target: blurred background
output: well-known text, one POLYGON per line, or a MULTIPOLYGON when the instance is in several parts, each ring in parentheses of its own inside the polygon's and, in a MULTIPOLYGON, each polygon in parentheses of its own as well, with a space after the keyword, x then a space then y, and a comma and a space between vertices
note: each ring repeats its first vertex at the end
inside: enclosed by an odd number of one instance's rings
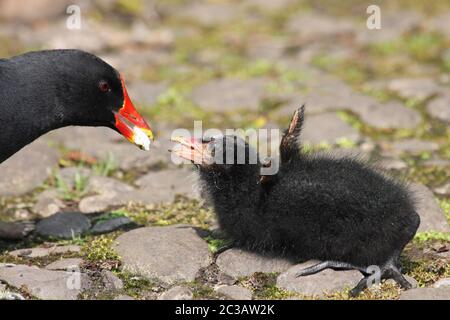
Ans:
MULTIPOLYGON (((198 192, 192 187, 195 177, 189 167, 180 168, 172 163, 168 152, 170 133, 179 126, 192 130, 194 120, 203 120, 203 128, 285 128, 294 110, 305 103, 307 116, 302 137, 305 151, 331 151, 336 155, 357 153, 367 158, 377 158, 391 172, 412 181, 423 201, 419 209, 422 219, 419 241, 450 241, 450 0, 425 1, 401 0, 396 1, 256 0, 167 0, 163 1, 139 0, 58 0, 0 0, 0 59, 34 50, 70 48, 82 49, 98 55, 119 70, 124 75, 132 100, 157 133, 157 140, 150 153, 142 152, 111 130, 102 128, 64 128, 48 134, 0 165, 0 221, 27 221, 26 225, 0 226, 0 238, 15 239, 20 242, 0 241, 0 248, 4 250, 39 244, 32 232, 34 223, 60 212, 74 211, 92 215, 112 212, 113 217, 125 216, 140 224, 155 225, 187 223, 209 229, 216 225, 210 207, 198 201, 198 192), (367 27, 368 7, 375 4, 381 9, 381 28, 372 30, 367 27), (74 22, 81 21, 80 28, 73 28, 74 22)), ((94 238, 81 236, 77 242, 88 243, 94 238)), ((448 260, 444 272, 450 272, 448 260)), ((1 262, 10 259, 0 255, 1 262)))
MULTIPOLYGON (((192 129, 194 120, 203 120, 203 128, 284 128, 296 108, 306 102, 307 118, 302 140, 307 150, 339 149, 345 153, 355 151, 369 157, 381 157, 385 166, 431 188, 440 188, 437 196, 448 205, 448 187, 450 148, 450 1, 411 1, 371 2, 356 0, 340 3, 333 1, 264 0, 158 1, 131 0, 61 1, 42 0, 32 1, 0 0, 0 57, 8 57, 32 50, 71 48, 83 49, 98 55, 117 68, 125 76, 132 99, 157 132, 158 141, 149 155, 128 144, 111 130, 100 128, 66 128, 50 133, 1 165, 0 189, 3 205, 0 214, 9 219, 42 216, 48 205, 44 200, 44 209, 35 209, 36 197, 43 190, 55 192, 59 184, 55 171, 63 170, 69 190, 73 191, 73 171, 80 167, 90 175, 93 171, 132 185, 140 190, 152 186, 138 180, 148 174, 160 174, 167 184, 155 199, 137 191, 131 200, 151 202, 172 199, 167 190, 183 192, 192 189, 173 185, 175 178, 166 180, 165 173, 179 177, 167 151, 171 131, 179 126, 192 129), (381 15, 381 28, 372 30, 367 27, 367 20, 374 12, 366 12, 370 4, 378 4, 381 15), (27 203, 21 198, 31 194, 27 203), (73 21, 78 21, 78 28, 73 28, 73 21), (29 167, 37 168, 30 175, 29 167)), ((81 195, 71 202, 59 201, 49 212, 80 206, 81 195)), ((105 210, 110 205, 106 204, 82 209, 87 212, 105 210)), ((127 198, 110 204, 120 205, 131 199, 127 198)))

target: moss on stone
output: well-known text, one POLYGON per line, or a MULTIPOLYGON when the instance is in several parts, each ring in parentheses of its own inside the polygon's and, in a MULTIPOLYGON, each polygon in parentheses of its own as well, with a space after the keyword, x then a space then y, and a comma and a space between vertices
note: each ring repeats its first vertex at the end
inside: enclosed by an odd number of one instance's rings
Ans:
POLYGON ((85 244, 82 248, 81 253, 84 259, 87 261, 99 264, 105 263, 112 264, 116 265, 118 268, 121 259, 119 255, 115 252, 113 248, 114 244, 114 234, 109 234, 107 235, 102 235, 93 239, 85 244))
POLYGON ((147 225, 162 226, 176 224, 187 224, 206 229, 213 225, 214 221, 213 211, 198 200, 192 200, 182 196, 177 196, 173 203, 144 205, 132 204, 122 209, 127 213, 129 217, 137 223, 143 225, 147 225))

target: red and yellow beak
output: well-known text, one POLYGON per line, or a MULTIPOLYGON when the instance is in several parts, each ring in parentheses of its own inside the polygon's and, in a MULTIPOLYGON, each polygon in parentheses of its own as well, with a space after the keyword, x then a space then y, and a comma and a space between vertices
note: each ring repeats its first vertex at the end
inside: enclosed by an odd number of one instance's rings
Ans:
POLYGON ((123 105, 118 112, 115 112, 115 125, 118 131, 131 142, 138 146, 144 150, 149 150, 150 144, 154 139, 152 131, 150 127, 141 115, 137 111, 132 103, 127 91, 124 81, 123 77, 121 77, 123 92, 124 100, 123 105))

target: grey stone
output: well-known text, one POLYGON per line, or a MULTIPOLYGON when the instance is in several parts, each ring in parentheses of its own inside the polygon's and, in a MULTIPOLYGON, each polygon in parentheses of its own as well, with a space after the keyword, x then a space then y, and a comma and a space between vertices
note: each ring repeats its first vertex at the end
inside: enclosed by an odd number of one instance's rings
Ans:
POLYGON ((312 88, 309 92, 302 94, 293 94, 281 98, 287 98, 287 103, 279 110, 279 114, 285 116, 291 116, 295 110, 299 108, 304 103, 306 104, 306 108, 305 112, 307 115, 321 113, 329 111, 334 111, 348 109, 352 110, 357 108, 362 105, 363 106, 369 105, 375 103, 371 98, 363 96, 353 92, 344 84, 338 82, 328 87, 312 88))
POLYGON ((20 294, 12 292, 5 290, 1 290, 0 288, 0 301, 3 300, 25 300, 25 298, 20 294))
POLYGON ((360 28, 359 32, 357 34, 356 41, 362 45, 384 43, 394 41, 405 33, 419 26, 423 18, 418 12, 403 10, 401 20, 398 16, 398 12, 388 12, 386 13, 382 12, 382 29, 369 29, 365 26, 360 28))
POLYGON ((420 216, 421 222, 418 231, 421 232, 431 231, 446 232, 450 232, 450 227, 448 223, 444 213, 436 199, 433 194, 426 186, 417 184, 412 184, 411 188, 418 200, 417 207, 417 212, 420 216))
POLYGON ((170 130, 159 133, 155 132, 156 140, 151 144, 149 154, 132 146, 127 144, 127 154, 124 154, 119 157, 119 168, 126 171, 136 169, 144 171, 153 167, 172 167, 171 156, 168 151, 171 144, 169 140, 170 135, 167 134, 170 130), (129 146, 133 147, 132 150, 128 148, 129 146))
POLYGON ((332 144, 338 141, 339 139, 344 138, 348 139, 352 141, 357 141, 360 137, 358 132, 342 120, 334 113, 326 113, 324 114, 308 116, 308 118, 305 122, 302 137, 303 143, 318 144, 324 142, 332 144))
MULTIPOLYGON (((80 127, 74 126, 76 127, 67 127, 55 130, 50 132, 44 136, 44 140, 54 143, 62 144, 69 149, 74 150, 79 150, 91 156, 99 156, 93 151, 97 149, 103 150, 105 144, 107 145, 115 141, 121 141, 121 137, 117 133, 110 129, 101 127, 96 128, 80 127)), ((81 171, 84 175, 84 168, 66 168, 59 171, 64 177, 63 172, 68 171, 67 175, 71 177, 77 172, 81 171)), ((105 154, 107 157, 108 153, 105 154)))
POLYGON ((10 265, 8 266, 0 266, 0 280, 1 280, 16 288, 20 288, 24 286, 35 296, 40 299, 59 300, 75 300, 82 291, 90 286, 90 282, 85 274, 73 274, 62 271, 53 271, 22 265, 10 265), (76 279, 79 275, 80 286, 78 289, 76 285, 76 279))
POLYGON ((407 281, 412 285, 412 288, 418 288, 419 286, 419 285, 418 281, 414 278, 410 276, 405 274, 404 276, 407 281))
POLYGON ((255 37, 248 45, 247 50, 247 55, 252 58, 265 59, 274 61, 281 58, 285 52, 287 48, 287 44, 285 40, 278 38, 259 37, 255 37))
POLYGON ((230 4, 210 3, 199 3, 195 2, 186 6, 181 10, 177 11, 177 15, 181 17, 187 18, 203 25, 208 26, 218 25, 228 23, 237 18, 237 10, 236 6, 230 4))
POLYGON ((450 29, 448 26, 448 21, 450 21, 450 12, 446 11, 447 12, 444 12, 434 16, 427 21, 425 25, 425 28, 431 31, 433 31, 441 33, 447 36, 450 36, 450 29))
POLYGON ((436 98, 431 101, 431 102, 427 104, 427 110, 429 114, 433 117, 446 122, 450 123, 450 94, 446 95, 444 95, 436 98))
POLYGON ((70 271, 75 269, 79 269, 83 261, 81 258, 68 258, 66 259, 61 259, 49 264, 44 269, 51 270, 70 271))
POLYGON ((87 197, 81 200, 79 204, 79 208, 80 212, 85 213, 97 213, 107 211, 109 207, 121 206, 125 205, 131 202, 135 203, 150 204, 148 203, 160 202, 158 197, 159 193, 157 191, 149 190, 138 190, 130 192, 122 193, 118 193, 113 191, 104 193, 97 195, 87 197))
MULTIPOLYGON (((141 21, 135 21, 132 26, 131 31, 131 40, 134 42, 144 46, 161 49, 170 49, 174 42, 174 33, 171 29, 165 28, 151 28, 148 24, 141 21)), ((155 18, 159 20, 158 14, 159 13, 155 13, 155 18)))
POLYGON ((64 0, 56 3, 50 0, 44 0, 36 1, 27 5, 23 5, 22 3, 11 0, 4 0, 0 2, 0 18, 17 22, 28 23, 34 23, 38 21, 48 21, 48 19, 54 19, 65 13, 67 6, 72 2, 68 0, 64 0))
POLYGON ((95 234, 99 234, 108 233, 119 229, 128 226, 133 223, 128 217, 119 217, 115 218, 109 219, 105 221, 98 221, 90 231, 91 233, 95 234))
POLYGON ((166 282, 171 282, 179 280, 193 281, 199 270, 209 265, 211 259, 207 243, 197 235, 196 231, 192 227, 181 225, 166 227, 149 227, 137 229, 125 233, 117 238, 116 252, 122 257, 123 267, 126 270, 150 278, 157 278, 166 282))
POLYGON ((262 99, 264 98, 266 85, 264 79, 256 79, 244 80, 228 78, 224 78, 222 79, 212 80, 194 89, 192 93, 192 98, 194 102, 204 109, 210 111, 221 111, 234 110, 240 108, 249 108, 252 110, 258 110, 262 99))
POLYGON ((90 192, 100 193, 99 194, 111 192, 122 193, 134 191, 133 187, 127 184, 113 178, 106 177, 100 176, 97 176, 90 178, 86 189, 90 192))
MULTIPOLYGON (((164 48, 154 48, 151 50, 121 50, 109 53, 102 54, 102 57, 106 62, 120 70, 127 70, 127 79, 131 74, 136 79, 141 79, 148 75, 148 67, 157 67, 162 65, 166 65, 172 61, 171 51, 164 48), (143 68, 144 64, 146 67, 143 68)), ((134 96, 130 97, 134 100, 134 96)))
POLYGON ((111 271, 107 270, 103 270, 102 273, 102 281, 106 290, 122 290, 124 287, 123 281, 113 273, 111 271))
POLYGON ((221 285, 216 288, 215 291, 223 295, 229 299, 234 300, 251 300, 252 298, 252 292, 248 289, 244 288, 240 286, 232 285, 231 286, 225 285, 221 285))
POLYGON ((382 143, 381 145, 383 149, 391 154, 395 155, 399 155, 403 153, 418 154, 425 152, 431 152, 439 150, 439 145, 435 142, 431 141, 427 141, 415 139, 408 139, 404 140, 396 141, 392 143, 382 143))
POLYGON ((310 266, 317 262, 310 261, 302 264, 295 265, 285 272, 279 275, 277 279, 277 287, 281 288, 288 291, 295 292, 305 295, 312 296, 321 296, 325 293, 331 293, 344 290, 346 288, 352 288, 363 278, 360 272, 355 270, 345 271, 336 271, 329 269, 325 270, 313 275, 302 277, 296 277, 296 273, 302 269, 310 266))
POLYGON ((165 170, 148 173, 135 181, 136 185, 143 189, 149 190, 149 194, 153 192, 154 196, 159 195, 162 201, 172 201, 175 194, 183 194, 192 198, 199 198, 197 188, 198 178, 194 171, 183 169, 184 170, 176 169, 171 170, 165 170))
POLYGON ((57 164, 58 158, 57 152, 41 141, 35 141, 20 151, 4 162, 0 164, 0 172, 2 173, 0 179, 0 196, 19 196, 29 192, 41 185, 50 173, 52 168, 57 164))
POLYGON ((450 195, 450 183, 446 183, 446 184, 441 186, 434 189, 434 192, 441 195, 450 195))
POLYGON ((81 247, 76 245, 68 245, 66 246, 56 246, 45 248, 35 247, 37 248, 22 249, 16 250, 9 252, 10 255, 18 257, 30 257, 28 258, 45 257, 54 254, 73 253, 77 253, 81 251, 81 247))
POLYGON ((53 237, 57 238, 70 239, 74 237, 82 234, 87 231, 91 227, 91 223, 89 219, 84 215, 80 213, 74 212, 67 212, 63 213, 58 213, 42 220, 37 223, 36 228, 36 233, 42 236, 47 237, 53 237))
POLYGON ((424 100, 438 93, 442 90, 439 85, 435 83, 432 79, 426 78, 407 78, 403 79, 395 79, 391 80, 388 84, 388 89, 396 93, 401 97, 407 99, 411 99, 424 100))
POLYGON ((402 129, 414 129, 421 121, 421 117, 416 111, 406 107, 402 104, 398 102, 389 102, 384 104, 375 104, 367 106, 362 106, 352 111, 356 112, 360 116, 363 121, 373 127, 383 129, 393 128, 402 129))
POLYGON ((446 287, 450 287, 450 278, 442 278, 444 279, 440 279, 433 284, 433 287, 436 288, 446 287))
POLYGON ((128 87, 130 95, 137 103, 146 105, 147 106, 152 106, 157 102, 157 98, 163 93, 167 90, 167 85, 162 83, 153 83, 140 82, 134 83, 128 87))
POLYGON ((136 300, 132 297, 127 295, 118 295, 118 296, 113 299, 116 300, 124 300, 122 301, 129 300, 136 300))
MULTIPOLYGON (((69 149, 80 150, 84 153, 99 160, 107 160, 113 163, 117 167, 123 170, 140 169, 146 169, 162 162, 170 165, 170 155, 167 151, 169 142, 167 137, 156 137, 157 139, 150 147, 150 152, 148 153, 127 142, 125 139, 109 128, 68 127, 57 130, 46 135, 45 140, 63 144, 69 149), (72 138, 77 136, 77 139, 72 138)), ((153 123, 149 122, 150 126, 153 123)))
POLYGON ((233 248, 221 253, 217 258, 216 263, 220 270, 224 273, 235 278, 250 276, 256 272, 262 272, 266 273, 277 272, 283 272, 293 265, 293 263, 285 259, 266 256, 233 248))
POLYGON ((60 210, 66 206, 58 197, 59 195, 57 191, 52 189, 48 189, 50 190, 46 190, 37 196, 37 201, 33 207, 33 212, 37 214, 42 218, 46 218, 56 213, 62 211, 60 210))
POLYGON ((99 195, 90 196, 82 199, 79 203, 78 207, 80 212, 87 214, 92 213, 105 212, 110 206, 119 206, 124 205, 127 203, 126 199, 123 199, 120 195, 115 192, 109 192, 111 193, 106 193, 99 195))
POLYGON ((137 203, 146 204, 172 202, 177 194, 182 194, 191 198, 200 198, 197 186, 198 177, 192 172, 187 170, 173 169, 151 172, 138 179, 135 183, 140 189, 128 192, 121 192, 113 191, 105 192, 101 194, 87 197, 81 200, 79 204, 80 212, 86 213, 103 212, 111 207, 125 205, 129 203, 137 203))
POLYGON ((402 160, 394 158, 385 158, 377 162, 377 164, 384 168, 388 170, 402 170, 407 168, 408 167, 407 163, 402 160))
POLYGON ((28 43, 36 45, 40 43, 49 49, 80 49, 97 53, 105 49, 108 45, 115 46, 110 40, 124 41, 123 33, 107 26, 103 30, 99 26, 100 24, 90 20, 86 19, 83 24, 83 33, 73 32, 66 28, 61 28, 59 24, 48 24, 44 25, 40 28, 38 33, 34 33, 34 38, 26 34, 22 36, 22 39, 28 43))
POLYGON ((337 36, 348 35, 352 35, 355 27, 349 20, 341 19, 312 12, 308 12, 308 14, 301 13, 301 14, 293 16, 289 21, 287 29, 292 33, 307 40, 316 40, 320 38, 334 38, 337 36))
POLYGON ((34 225, 29 223, 9 222, 4 222, 0 221, 0 239, 15 240, 20 240, 24 238, 34 229, 34 225))
POLYGON ((284 9, 289 6, 296 3, 296 1, 294 0, 279 0, 275 1, 269 0, 248 0, 243 3, 245 6, 258 8, 262 10, 268 11, 270 12, 276 10, 284 9))
POLYGON ((158 300, 192 300, 193 298, 193 294, 191 290, 189 288, 180 286, 176 286, 161 294, 158 298, 158 300))
POLYGON ((434 158, 435 159, 431 159, 423 161, 422 164, 425 167, 443 167, 450 166, 450 160, 446 159, 434 158))
POLYGON ((217 276, 217 280, 219 285, 230 285, 230 286, 235 284, 237 280, 237 279, 231 276, 226 274, 227 273, 220 272, 219 273, 217 276))
POLYGON ((450 287, 441 287, 439 288, 418 288, 405 291, 400 295, 400 300, 450 300, 450 287))

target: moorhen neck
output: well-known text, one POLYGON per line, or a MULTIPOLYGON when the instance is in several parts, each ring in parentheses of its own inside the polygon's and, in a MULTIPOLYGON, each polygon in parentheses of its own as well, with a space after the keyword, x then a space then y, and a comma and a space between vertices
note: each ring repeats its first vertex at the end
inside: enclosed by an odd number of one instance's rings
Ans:
POLYGON ((8 59, 0 59, 0 121, 1 125, 0 142, 0 163, 40 136, 52 130, 67 126, 103 126, 112 128, 140 147, 147 150, 153 137, 151 129, 142 117, 136 110, 129 97, 122 77, 113 67, 94 55, 78 50, 52 50, 28 53, 8 59))

